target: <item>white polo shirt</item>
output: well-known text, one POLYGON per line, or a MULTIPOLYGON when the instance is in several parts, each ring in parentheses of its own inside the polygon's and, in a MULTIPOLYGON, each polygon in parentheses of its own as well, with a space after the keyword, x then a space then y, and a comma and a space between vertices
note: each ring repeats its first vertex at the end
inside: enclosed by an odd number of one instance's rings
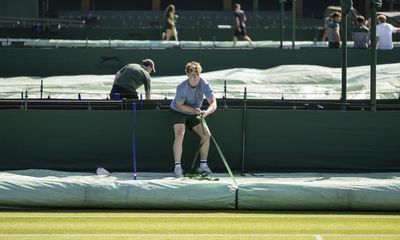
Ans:
POLYGON ((379 37, 378 48, 379 49, 393 49, 392 33, 396 31, 396 29, 393 25, 386 23, 381 23, 377 25, 376 30, 376 36, 379 37))

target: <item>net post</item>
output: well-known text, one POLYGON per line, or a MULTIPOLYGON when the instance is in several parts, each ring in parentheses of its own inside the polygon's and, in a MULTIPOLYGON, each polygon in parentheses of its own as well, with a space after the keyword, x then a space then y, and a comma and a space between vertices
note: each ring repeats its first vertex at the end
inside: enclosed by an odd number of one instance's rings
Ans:
POLYGON ((133 102, 132 111, 132 151, 133 169, 133 177, 135 181, 137 177, 137 168, 136 149, 136 104, 137 103, 133 102))
POLYGON ((140 110, 143 110, 143 94, 140 94, 140 110))
POLYGON ((347 44, 348 16, 348 7, 345 7, 342 2, 342 14, 344 18, 341 23, 341 39, 342 43, 341 62, 341 79, 342 83, 341 90, 341 101, 342 103, 341 110, 345 111, 346 109, 347 97, 347 64, 348 66, 347 59, 347 44))
POLYGON ((295 47, 296 31, 296 0, 292 0, 292 48, 294 51, 295 47))
POLYGON ((28 108, 28 90, 25 91, 24 102, 24 110, 27 110, 28 108))
POLYGON ((377 13, 376 7, 374 4, 370 4, 371 26, 371 36, 370 59, 370 103, 371 111, 376 111, 376 75, 377 53, 377 40, 375 36, 376 36, 376 24, 377 20, 376 19, 377 16, 376 11, 377 13))
POLYGON ((40 91, 40 99, 44 98, 43 97, 43 80, 41 80, 40 91))
POLYGON ((226 80, 224 80, 224 98, 223 96, 224 100, 224 108, 225 108, 229 107, 227 105, 227 87, 226 80))
POLYGON ((279 0, 280 4, 280 21, 281 19, 280 24, 280 46, 281 50, 283 48, 284 34, 284 2, 285 4, 286 0, 279 0))
POLYGON ((241 174, 243 175, 245 172, 245 163, 246 145, 246 134, 247 116, 247 87, 245 87, 244 90, 243 105, 242 124, 242 150, 241 169, 241 174))

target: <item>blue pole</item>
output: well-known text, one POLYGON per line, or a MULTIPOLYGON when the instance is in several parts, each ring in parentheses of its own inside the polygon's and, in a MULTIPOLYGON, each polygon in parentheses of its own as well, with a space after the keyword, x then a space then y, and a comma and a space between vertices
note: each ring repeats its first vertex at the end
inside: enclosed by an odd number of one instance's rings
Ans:
POLYGON ((136 104, 137 103, 133 102, 132 115, 132 151, 133 165, 134 175, 134 179, 135 181, 137 176, 136 159, 136 104))

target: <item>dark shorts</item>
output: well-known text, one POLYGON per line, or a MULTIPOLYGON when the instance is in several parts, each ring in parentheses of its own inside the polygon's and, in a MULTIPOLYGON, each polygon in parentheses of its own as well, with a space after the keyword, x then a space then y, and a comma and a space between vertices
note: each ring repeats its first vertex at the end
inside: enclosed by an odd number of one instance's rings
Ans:
POLYGON ((247 36, 247 31, 245 27, 240 27, 240 31, 241 30, 240 32, 238 29, 235 30, 234 35, 236 37, 243 37, 247 36))
POLYGON ((166 23, 165 30, 173 30, 174 28, 174 26, 172 24, 168 23, 166 23))
POLYGON ((114 84, 111 90, 110 95, 110 99, 115 100, 124 99, 122 98, 129 99, 139 99, 138 97, 138 93, 136 92, 132 92, 126 89, 114 84), (119 93, 120 97, 118 98, 116 94, 117 93, 119 93))
POLYGON ((339 48, 340 47, 340 43, 338 42, 329 42, 329 46, 328 44, 329 48, 339 48))
POLYGON ((173 125, 178 124, 185 124, 185 126, 192 130, 192 128, 200 124, 200 119, 197 119, 197 115, 190 115, 181 113, 174 110, 172 110, 172 121, 173 125))

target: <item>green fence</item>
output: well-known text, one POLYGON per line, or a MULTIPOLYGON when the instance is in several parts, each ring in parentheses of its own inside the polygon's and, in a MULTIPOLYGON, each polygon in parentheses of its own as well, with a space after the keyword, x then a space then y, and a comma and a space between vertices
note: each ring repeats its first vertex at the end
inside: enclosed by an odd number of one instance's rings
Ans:
POLYGON ((39 11, 38 6, 38 0, 1 0, 0 3, 0 16, 7 17, 30 17, 34 18, 39 16, 38 11, 39 11))
MULTIPOLYGON (((306 171, 400 171, 400 140, 400 112, 366 112, 312 111, 290 110, 247 110, 247 126, 242 125, 242 110, 220 109, 208 119, 209 126, 234 171, 242 171, 242 159, 246 171, 258 172, 277 171, 291 172, 306 171), (242 133, 243 127, 247 131, 244 148, 244 160, 242 155, 243 148, 242 133)), ((2 139, 0 146, 0 170, 39 168, 59 170, 84 171, 94 171, 98 165, 113 171, 131 171, 132 167, 132 117, 131 111, 71 111, 2 110, 0 114, 1 123, 0 128, 2 139)), ((173 138, 170 111, 158 111, 146 110, 137 112, 137 133, 138 171, 171 171, 173 164, 172 148, 173 138)), ((188 170, 198 144, 198 139, 193 132, 187 131, 184 144, 183 167, 188 170)), ((209 158, 210 166, 217 171, 224 171, 224 166, 213 146, 209 158)))
MULTIPOLYGON (((182 49, 178 48, 162 49, 125 49, 103 48, 20 48, 0 47, 0 62, 1 68, 0 77, 11 76, 46 76, 88 74, 113 74, 127 63, 141 62, 142 59, 151 58, 155 60, 157 67, 156 75, 184 75, 183 68, 187 62, 194 60, 202 63, 205 72, 233 68, 254 68, 265 69, 281 65, 292 64, 307 64, 331 67, 341 67, 341 51, 337 49, 319 48, 304 48, 296 50, 271 48, 262 48, 242 50, 238 49, 182 49)), ((370 51, 350 48, 348 52, 348 66, 354 66, 369 65, 370 51)), ((389 51, 378 51, 378 64, 397 63, 400 55, 400 47, 389 51)))

